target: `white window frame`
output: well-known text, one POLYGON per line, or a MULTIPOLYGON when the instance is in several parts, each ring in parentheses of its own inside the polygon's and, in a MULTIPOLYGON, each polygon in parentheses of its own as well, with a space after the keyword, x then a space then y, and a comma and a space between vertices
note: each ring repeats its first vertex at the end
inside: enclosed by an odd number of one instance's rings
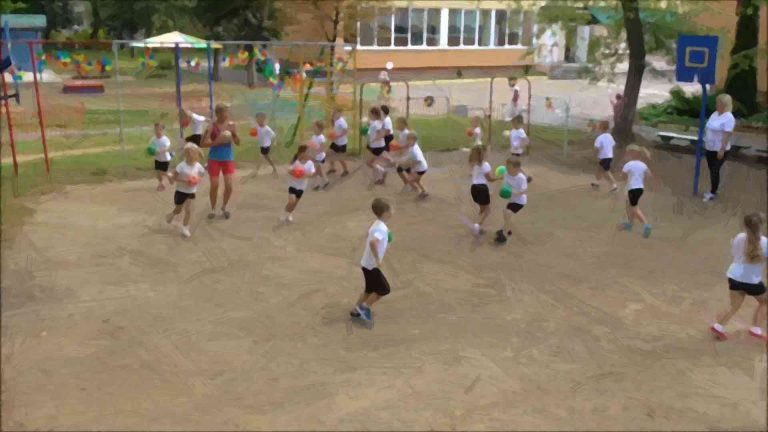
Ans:
MULTIPOLYGON (((373 46, 360 46, 360 33, 361 23, 357 21, 357 49, 362 50, 453 50, 487 50, 511 48, 528 48, 528 45, 523 45, 524 10, 520 9, 482 8, 459 8, 445 7, 441 8, 415 7, 408 6, 408 21, 407 30, 408 42, 407 46, 395 46, 395 9, 405 9, 401 7, 389 6, 391 7, 376 7, 372 20, 374 24, 373 46), (440 34, 438 46, 427 46, 427 36, 428 13, 429 9, 440 9, 440 34), (391 10, 390 23, 390 46, 377 46, 378 40, 378 12, 381 9, 391 10), (423 45, 411 45, 411 14, 413 9, 420 9, 424 11, 422 24, 423 32, 423 45), (460 46, 448 46, 450 10, 460 10, 460 46), (479 46, 481 12, 487 10, 491 11, 490 30, 490 44, 486 46, 479 46), (464 29, 465 15, 466 11, 475 11, 475 30, 474 45, 464 45, 464 29), (507 19, 504 27, 505 33, 505 45, 496 45, 496 10, 507 10, 507 19), (509 28, 509 20, 516 9, 520 15, 519 20, 520 26, 518 44, 512 45, 508 42, 509 28)), ((534 33, 532 43, 535 42, 537 23, 533 23, 534 33)))

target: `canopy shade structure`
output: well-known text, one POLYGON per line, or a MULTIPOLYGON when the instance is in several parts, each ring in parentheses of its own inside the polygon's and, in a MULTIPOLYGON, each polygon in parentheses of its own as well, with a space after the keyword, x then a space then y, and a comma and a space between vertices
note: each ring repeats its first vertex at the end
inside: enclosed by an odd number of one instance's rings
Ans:
MULTIPOLYGON (((177 46, 180 48, 189 48, 204 49, 208 47, 208 41, 176 31, 171 32, 148 38, 140 42, 133 42, 129 45, 132 47, 165 48, 173 48, 177 46)), ((211 43, 211 48, 222 48, 222 44, 211 43)))

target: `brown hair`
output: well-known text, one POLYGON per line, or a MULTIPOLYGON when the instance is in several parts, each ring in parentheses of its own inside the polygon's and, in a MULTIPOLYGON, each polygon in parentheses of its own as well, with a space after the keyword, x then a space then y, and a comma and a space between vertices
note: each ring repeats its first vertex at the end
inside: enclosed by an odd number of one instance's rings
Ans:
POLYGON ((409 126, 408 123, 407 119, 404 117, 399 117, 397 118, 396 118, 395 122, 396 126, 397 124, 401 124, 407 128, 409 126))
POLYGON ((510 167, 518 169, 521 167, 521 161, 518 159, 509 158, 506 160, 506 164, 509 168, 510 167))
POLYGON ((607 120, 603 120, 599 122, 598 125, 599 130, 604 131, 608 131, 610 128, 610 122, 607 120))
POLYGON ((322 131, 324 127, 324 123, 322 120, 318 120, 314 122, 314 126, 318 129, 322 131))
POLYGON ((156 123, 154 123, 154 127, 157 128, 165 129, 165 127, 164 123, 158 122, 156 123))
POLYGON ((763 222, 763 216, 759 213, 752 213, 745 216, 743 220, 744 227, 746 228, 747 242, 745 249, 745 254, 747 262, 752 263, 760 262, 763 258, 763 252, 760 245, 761 235, 761 230, 763 222))
POLYGON ((259 119, 265 119, 265 121, 267 117, 266 113, 262 112, 259 112, 255 114, 255 118, 258 120, 259 119))
POLYGON ((305 153, 308 149, 307 145, 302 144, 297 147, 297 151, 293 158, 291 162, 292 163, 296 162, 301 154, 305 153))
POLYGON ((522 124, 524 121, 523 115, 519 114, 512 118, 512 122, 522 124))
POLYGON ((381 105, 381 107, 380 108, 383 113, 388 116, 390 114, 390 110, 389 106, 385 105, 381 105))
POLYGON ((483 146, 475 145, 470 151, 468 160, 471 165, 480 165, 485 158, 485 150, 483 146))
POLYGON ((371 116, 378 120, 382 118, 382 114, 380 109, 377 107, 375 106, 370 108, 369 113, 371 116))
POLYGON ((385 213, 390 211, 391 209, 390 205, 388 201, 382 198, 375 198, 371 204, 371 208, 374 214, 378 217, 382 217, 385 213))

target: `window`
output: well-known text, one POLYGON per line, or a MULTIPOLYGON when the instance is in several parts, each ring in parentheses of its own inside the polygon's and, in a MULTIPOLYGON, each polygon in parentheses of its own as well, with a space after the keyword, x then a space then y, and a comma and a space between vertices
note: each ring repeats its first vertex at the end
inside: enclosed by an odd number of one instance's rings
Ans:
POLYGON ((409 39, 409 10, 406 8, 395 8, 394 39, 394 45, 397 47, 407 47, 409 39))
POLYGON ((376 21, 377 23, 376 45, 380 47, 388 47, 392 46, 392 9, 377 9, 376 21))
POLYGON ((420 46, 424 45, 424 29, 425 9, 411 9, 410 20, 410 46, 420 46))
POLYGON ((522 43, 521 37, 522 29, 522 15, 521 11, 517 10, 510 10, 509 17, 507 23, 507 45, 521 45, 522 43))
POLYGON ((483 46, 486 47, 491 45, 492 18, 492 10, 482 10, 480 14, 480 22, 478 30, 479 46, 483 46))
POLYGON ((448 46, 452 47, 461 46, 462 24, 462 15, 463 11, 459 9, 449 9, 448 32, 448 46))
POLYGON ((441 9, 428 9, 427 13, 426 42, 427 46, 440 46, 441 9))
POLYGON ((462 40, 464 46, 472 46, 476 45, 477 14, 477 11, 473 10, 465 10, 463 16, 463 42, 462 40))
POLYGON ((365 19, 361 19, 358 24, 359 26, 359 46, 373 46, 376 32, 374 27, 375 13, 373 9, 368 8, 366 9, 361 9, 361 16, 367 17, 365 19))
POLYGON ((495 10, 495 46, 502 47, 506 45, 506 31, 507 15, 507 11, 499 9, 500 10, 495 10))

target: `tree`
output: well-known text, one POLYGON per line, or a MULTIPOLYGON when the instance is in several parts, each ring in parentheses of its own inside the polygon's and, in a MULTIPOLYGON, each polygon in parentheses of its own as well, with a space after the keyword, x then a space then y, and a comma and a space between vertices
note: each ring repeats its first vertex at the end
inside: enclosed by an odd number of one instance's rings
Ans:
POLYGON ((624 25, 626 31, 629 54, 629 63, 623 96, 623 108, 614 126, 613 133, 614 137, 619 143, 628 144, 634 137, 633 126, 642 79, 645 69, 645 61, 646 53, 644 40, 643 25, 641 21, 638 0, 621 0, 624 25))
MULTIPOLYGON (((27 0, 14 3, 10 2, 15 13, 26 14, 39 14, 46 15, 47 23, 45 34, 45 39, 49 38, 52 31, 60 29, 70 28, 74 23, 74 16, 70 0, 27 0)), ((4 5, 7 0, 2 0, 4 5)))
POLYGON ((737 12, 738 18, 735 39, 731 52, 731 64, 729 65, 727 78, 724 90, 734 99, 734 111, 743 116, 748 116, 758 111, 757 97, 757 73, 756 62, 759 34, 759 20, 760 6, 758 0, 740 0, 737 4, 737 12))
POLYGON ((93 40, 98 39, 101 30, 103 26, 103 21, 100 6, 101 0, 90 0, 92 19, 90 38, 93 40))

